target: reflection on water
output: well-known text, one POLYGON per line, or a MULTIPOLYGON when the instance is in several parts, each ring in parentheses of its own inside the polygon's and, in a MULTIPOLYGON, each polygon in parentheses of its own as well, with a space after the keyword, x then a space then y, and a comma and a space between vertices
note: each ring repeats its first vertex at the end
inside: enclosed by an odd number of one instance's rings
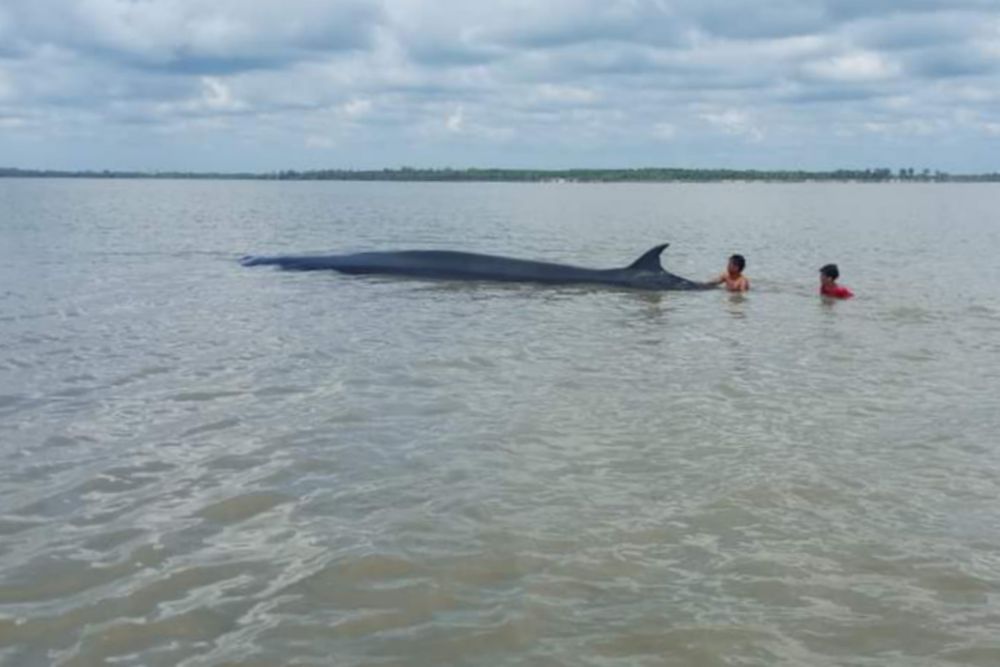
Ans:
POLYGON ((1000 378, 1000 304, 990 239, 997 222, 995 186, 642 186, 61 181, 0 181, 0 455, 0 665, 75 665, 358 664, 745 664, 998 665, 1000 565, 995 389, 1000 378), (706 276, 723 248, 742 247, 755 268, 753 292, 645 293, 606 289, 446 283, 243 269, 234 260, 245 253, 441 247, 614 267, 659 240, 672 242, 663 262, 680 276, 706 276), (816 295, 814 266, 832 255, 861 297, 827 303, 816 295), (924 268, 899 285, 900 257, 924 268), (814 233, 833 226, 844 231, 834 240, 814 233))
POLYGON ((731 293, 727 295, 728 306, 727 310, 732 317, 738 319, 742 319, 746 317, 748 308, 747 304, 748 298, 744 293, 731 293))

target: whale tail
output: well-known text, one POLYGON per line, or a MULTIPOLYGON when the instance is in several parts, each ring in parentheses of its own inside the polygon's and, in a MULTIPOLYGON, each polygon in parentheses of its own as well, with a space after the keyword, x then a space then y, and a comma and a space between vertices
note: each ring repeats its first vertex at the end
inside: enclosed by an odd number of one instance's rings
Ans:
POLYGON ((628 269, 639 271, 656 272, 665 272, 660 261, 660 256, 664 249, 668 247, 670 243, 665 243, 653 247, 647 251, 629 266, 628 269))

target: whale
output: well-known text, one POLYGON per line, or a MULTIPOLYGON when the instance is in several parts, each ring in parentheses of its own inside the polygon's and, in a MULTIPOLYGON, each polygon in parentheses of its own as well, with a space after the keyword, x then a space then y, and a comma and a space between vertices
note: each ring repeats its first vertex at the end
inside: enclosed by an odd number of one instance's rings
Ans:
POLYGON ((368 252, 334 255, 246 256, 240 260, 244 266, 272 265, 288 271, 313 271, 330 270, 348 274, 378 274, 412 278, 463 281, 516 282, 556 285, 599 285, 652 291, 709 289, 714 286, 686 279, 664 270, 659 257, 669 244, 664 242, 651 248, 630 264, 622 268, 596 269, 544 261, 537 261, 494 255, 445 250, 415 250, 368 252))

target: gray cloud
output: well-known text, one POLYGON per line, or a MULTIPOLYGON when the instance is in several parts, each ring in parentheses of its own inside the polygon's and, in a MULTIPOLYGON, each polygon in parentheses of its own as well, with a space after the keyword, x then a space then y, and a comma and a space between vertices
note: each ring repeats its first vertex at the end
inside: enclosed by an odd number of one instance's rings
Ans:
POLYGON ((945 44, 959 44, 970 38, 988 31, 988 25, 984 25, 984 16, 982 12, 963 11, 948 11, 924 13, 875 18, 857 25, 853 35, 857 43, 868 48, 887 50, 910 49, 922 49, 945 44))
POLYGON ((122 63, 196 74, 208 70, 231 72, 283 64, 317 53, 336 52, 368 47, 381 16, 378 6, 359 0, 341 0, 335 3, 323 3, 307 0, 289 0, 279 3, 247 3, 234 0, 217 0, 207 3, 196 0, 148 0, 142 3, 123 0, 94 0, 90 2, 56 0, 40 3, 29 0, 9 0, 6 15, 7 32, 12 42, 23 52, 50 45, 122 63))
POLYGON ((0 153, 26 166, 41 146, 71 167, 97 147, 114 164, 115 155, 150 155, 148 168, 158 168, 155 151, 121 153, 119 137, 161 148, 166 135, 178 146, 212 143, 219 161, 203 168, 245 167, 247 154, 261 161, 256 167, 357 166, 372 156, 402 162, 414 155, 455 164, 474 159, 492 164, 581 162, 600 158, 617 164, 646 163, 669 145, 672 164, 700 164, 709 154, 731 166, 764 166, 768 156, 791 155, 801 145, 802 166, 810 166, 822 146, 827 159, 849 163, 853 155, 870 155, 880 145, 871 138, 892 137, 892 155, 916 163, 937 137, 951 146, 950 163, 990 153, 965 149, 1000 139, 1000 15, 993 0, 915 0, 887 3, 853 0, 556 0, 544 3, 503 0, 485 5, 444 0, 243 1, 150 0, 7 0, 0 8, 0 153))
POLYGON ((809 35, 829 29, 832 25, 824 3, 807 0, 780 0, 768 3, 760 3, 749 0, 738 0, 734 2, 723 0, 708 0, 704 2, 692 2, 690 19, 693 25, 706 34, 717 37, 740 39, 763 39, 809 35))
POLYGON ((905 61, 909 70, 918 76, 935 79, 995 74, 1000 68, 1000 59, 989 58, 984 56, 976 47, 968 45, 959 45, 933 49, 924 49, 907 57, 905 61))

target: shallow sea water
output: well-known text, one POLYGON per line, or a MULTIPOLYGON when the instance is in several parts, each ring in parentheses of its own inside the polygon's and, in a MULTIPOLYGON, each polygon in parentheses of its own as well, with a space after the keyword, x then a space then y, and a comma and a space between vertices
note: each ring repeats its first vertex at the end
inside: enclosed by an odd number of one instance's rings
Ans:
POLYGON ((1000 289, 1000 187, 993 185, 729 184, 677 185, 300 183, 195 181, 0 180, 0 665, 897 665, 1000 665, 1000 289), (623 265, 665 240, 664 266, 685 277, 707 278, 721 271, 730 252, 745 253, 754 290, 742 298, 721 292, 652 294, 594 287, 464 284, 242 268, 239 255, 437 247, 609 267, 623 265), (816 297, 818 266, 835 260, 857 299, 827 304, 816 297))

